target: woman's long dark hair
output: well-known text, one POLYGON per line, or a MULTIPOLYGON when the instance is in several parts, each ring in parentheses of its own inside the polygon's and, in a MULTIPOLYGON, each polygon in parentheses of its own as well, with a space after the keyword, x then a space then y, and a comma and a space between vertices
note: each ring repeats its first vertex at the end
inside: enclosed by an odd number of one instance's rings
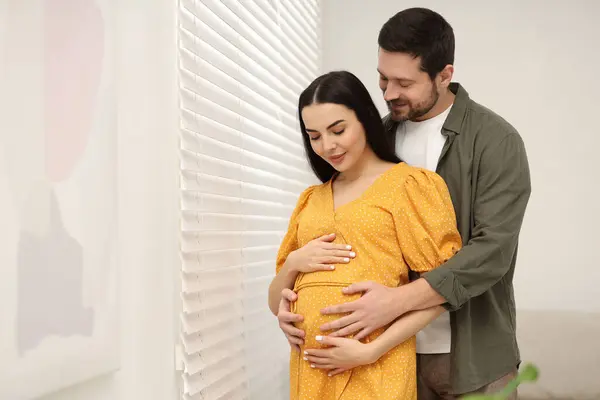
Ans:
POLYGON ((314 104, 332 103, 342 105, 354 111, 358 120, 363 126, 368 144, 377 157, 388 162, 399 163, 400 159, 395 154, 393 135, 386 131, 379 113, 368 91, 361 81, 352 73, 345 71, 334 71, 323 75, 314 80, 302 93, 299 98, 298 113, 306 153, 311 166, 318 178, 323 182, 329 181, 337 172, 329 163, 315 153, 312 148, 301 113, 304 107, 314 104))

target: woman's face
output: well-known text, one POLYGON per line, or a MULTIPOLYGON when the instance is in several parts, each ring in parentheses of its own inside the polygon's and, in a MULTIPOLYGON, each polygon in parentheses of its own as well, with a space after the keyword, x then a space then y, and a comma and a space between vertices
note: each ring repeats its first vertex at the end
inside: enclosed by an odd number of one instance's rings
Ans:
POLYGON ((342 105, 329 103, 313 104, 303 108, 301 114, 313 151, 339 172, 343 172, 353 167, 362 156, 367 146, 366 135, 363 126, 357 118, 354 111, 342 105))

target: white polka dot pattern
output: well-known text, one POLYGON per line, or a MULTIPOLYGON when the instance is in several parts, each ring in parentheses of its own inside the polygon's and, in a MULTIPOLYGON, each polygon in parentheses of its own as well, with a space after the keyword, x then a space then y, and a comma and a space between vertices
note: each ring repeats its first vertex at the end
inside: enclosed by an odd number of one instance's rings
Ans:
MULTIPOLYGON (((304 316, 304 321, 297 325, 306 332, 305 348, 320 348, 314 337, 322 333, 318 327, 341 316, 322 316, 319 311, 325 306, 351 301, 358 297, 342 295, 343 287, 355 282, 370 280, 392 287, 407 283, 409 270, 424 272, 439 266, 454 254, 462 244, 456 225, 456 219, 448 190, 441 177, 432 172, 400 163, 382 174, 359 198, 334 210, 331 182, 309 188, 302 193, 290 220, 289 229, 281 245, 277 259, 277 272, 281 267, 288 254, 317 237, 333 232, 337 233, 336 242, 351 244, 357 255, 349 264, 336 265, 336 270, 302 274, 298 277, 294 289, 299 295, 292 311, 304 316)), ((328 377, 325 371, 311 368, 299 353, 292 351, 290 361, 290 400, 416 400, 416 341, 413 337, 391 351, 374 364, 357 368, 335 377, 328 377)), ((365 341, 375 340, 383 331, 384 327, 368 336, 365 341)))

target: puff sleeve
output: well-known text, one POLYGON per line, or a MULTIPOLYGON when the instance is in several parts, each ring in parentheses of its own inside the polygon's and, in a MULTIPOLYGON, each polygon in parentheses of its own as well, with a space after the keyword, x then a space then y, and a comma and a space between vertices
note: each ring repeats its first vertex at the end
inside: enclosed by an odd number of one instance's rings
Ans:
POLYGON ((303 191, 298 198, 296 206, 290 218, 287 231, 280 245, 276 259, 276 274, 280 271, 289 254, 299 248, 297 237, 297 233, 300 214, 301 214, 309 200, 315 186, 311 186, 303 191))
POLYGON ((416 168, 405 180, 394 203, 393 215, 401 250, 404 258, 410 269, 416 272, 426 272, 434 269, 444 263, 456 253, 463 246, 457 226, 455 213, 448 189, 442 178, 433 172, 416 168))

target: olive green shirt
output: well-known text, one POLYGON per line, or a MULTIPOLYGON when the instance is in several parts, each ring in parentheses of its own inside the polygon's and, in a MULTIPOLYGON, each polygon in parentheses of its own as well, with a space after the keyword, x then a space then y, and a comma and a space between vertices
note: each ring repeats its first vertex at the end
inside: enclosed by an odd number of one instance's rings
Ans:
MULTIPOLYGON (((464 247, 452 258, 440 267, 424 275, 428 283, 447 300, 446 307, 450 310, 452 339, 451 352, 451 380, 454 393, 459 394, 475 390, 511 372, 521 362, 516 337, 515 303, 513 289, 513 278, 517 256, 518 238, 531 189, 528 162, 522 138, 511 125, 495 113, 471 100, 467 92, 457 83, 452 83, 450 89, 457 96, 442 129, 442 134, 448 137, 439 160, 437 171, 446 181, 452 198, 464 247)), ((397 124, 388 117, 383 118, 388 132, 395 135, 397 124)))

